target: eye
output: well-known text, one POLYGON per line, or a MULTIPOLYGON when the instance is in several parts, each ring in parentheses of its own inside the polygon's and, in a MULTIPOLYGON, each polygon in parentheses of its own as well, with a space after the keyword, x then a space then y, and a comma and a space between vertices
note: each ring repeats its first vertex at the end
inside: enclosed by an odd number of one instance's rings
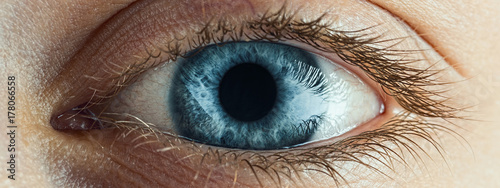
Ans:
MULTIPOLYGON (((312 11, 299 10, 298 5, 288 8, 271 9, 267 4, 257 7, 248 7, 245 12, 229 7, 231 14, 219 17, 219 8, 188 15, 170 16, 170 1, 158 1, 143 8, 131 9, 133 16, 125 17, 118 16, 103 26, 75 56, 54 85, 68 89, 55 91, 64 93, 68 100, 59 100, 51 118, 54 129, 61 130, 74 140, 85 140, 100 155, 87 154, 97 160, 96 164, 107 160, 101 153, 112 158, 108 166, 116 166, 114 170, 89 173, 99 181, 110 175, 143 179, 146 175, 153 182, 161 182, 170 187, 181 185, 203 186, 214 181, 225 187, 242 185, 267 187, 296 185, 304 187, 312 181, 340 185, 344 182, 357 182, 363 174, 375 172, 383 175, 401 160, 406 165, 406 156, 418 158, 428 147, 420 147, 420 143, 437 144, 432 136, 450 129, 428 121, 435 117, 455 117, 456 108, 447 105, 449 100, 436 86, 443 86, 440 67, 433 64, 440 56, 422 48, 425 43, 395 18, 368 4, 363 4, 354 11, 335 5, 311 7, 302 6, 312 11), (91 130, 95 125, 102 126, 104 130, 91 130), (91 63, 94 69, 86 69, 91 63), (129 23, 129 18, 138 19, 129 23), (130 172, 123 172, 125 166, 130 172)), ((84 166, 90 160, 76 159, 84 166)), ((190 3, 180 10, 191 9, 190 3)), ((202 6, 208 9, 220 6, 202 6)), ((76 141, 74 148, 81 148, 76 141)))
POLYGON ((151 122, 161 130, 168 131, 197 142, 220 147, 258 150, 281 149, 327 139, 341 135, 375 117, 381 112, 382 104, 373 90, 356 76, 341 66, 324 57, 290 45, 266 42, 233 42, 222 44, 216 44, 193 50, 184 57, 147 73, 129 89, 123 91, 106 112, 121 113, 126 112, 134 115, 146 122, 151 122))

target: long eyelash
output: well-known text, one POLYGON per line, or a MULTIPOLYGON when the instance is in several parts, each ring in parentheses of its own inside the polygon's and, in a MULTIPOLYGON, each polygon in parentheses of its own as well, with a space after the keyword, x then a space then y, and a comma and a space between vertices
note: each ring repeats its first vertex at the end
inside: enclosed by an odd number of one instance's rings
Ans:
MULTIPOLYGON (((333 179, 337 185, 350 182, 345 177, 345 170, 341 167, 345 163, 353 163, 387 176, 382 169, 377 169, 375 164, 367 162, 371 160, 392 170, 395 163, 407 164, 401 153, 409 152, 415 160, 419 160, 421 152, 428 154, 412 138, 418 138, 427 141, 439 152, 444 151, 434 137, 438 131, 460 136, 459 134, 444 126, 424 120, 424 117, 448 119, 461 118, 455 114, 462 109, 449 105, 449 99, 442 94, 447 91, 431 90, 432 86, 440 86, 452 83, 440 82, 435 79, 442 70, 428 68, 424 69, 412 68, 412 65, 425 60, 410 58, 412 54, 422 52, 418 50, 395 50, 391 49, 406 38, 385 40, 380 36, 367 31, 378 26, 354 31, 333 30, 323 19, 324 15, 312 21, 295 20, 295 12, 290 12, 285 5, 274 13, 267 12, 258 20, 246 22, 235 26, 223 18, 212 20, 193 36, 175 39, 156 49, 148 51, 149 56, 138 63, 125 68, 116 78, 116 87, 92 100, 86 108, 95 105, 106 104, 106 100, 116 95, 140 74, 161 63, 158 58, 166 55, 169 61, 174 61, 192 49, 200 49, 212 43, 223 45, 227 41, 255 40, 274 41, 292 40, 302 42, 322 51, 336 54, 345 61, 365 71, 368 76, 381 85, 385 93, 394 97, 406 111, 394 117, 380 128, 347 138, 329 145, 305 149, 296 148, 292 151, 287 151, 266 155, 259 152, 228 150, 223 151, 210 148, 205 152, 198 151, 202 158, 201 162, 211 159, 222 164, 225 158, 231 158, 236 164, 242 162, 248 166, 261 186, 265 186, 260 180, 264 174, 273 180, 276 186, 281 186, 284 179, 292 181, 294 176, 300 178, 302 172, 315 171, 333 179), (187 47, 182 46, 182 41, 187 41, 187 47), (396 146, 395 149, 386 145, 396 146)), ((181 145, 172 142, 181 140, 177 135, 168 135, 153 125, 146 123, 130 114, 112 114, 104 112, 98 115, 99 120, 109 126, 127 129, 131 131, 142 131, 144 137, 153 137, 162 143, 168 142, 177 147, 191 147, 194 143, 181 145)), ((166 152, 171 150, 166 148, 158 152, 166 152)), ((138 147, 145 143, 138 143, 138 147)))

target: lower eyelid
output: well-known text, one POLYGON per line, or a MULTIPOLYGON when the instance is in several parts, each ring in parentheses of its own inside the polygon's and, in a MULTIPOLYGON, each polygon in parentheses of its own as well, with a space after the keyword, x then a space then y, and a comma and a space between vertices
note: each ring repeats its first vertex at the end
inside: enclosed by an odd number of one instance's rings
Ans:
MULTIPOLYGON (((261 181, 256 178, 260 176, 265 176, 266 171, 262 169, 251 170, 250 166, 262 165, 265 156, 274 155, 272 151, 267 154, 258 154, 251 151, 229 151, 216 148, 201 148, 192 142, 172 137, 161 137, 168 140, 160 140, 153 134, 138 130, 130 131, 125 128, 108 130, 103 134, 102 130, 96 130, 88 132, 67 132, 71 136, 77 138, 82 136, 91 141, 93 146, 83 150, 87 152, 91 151, 101 153, 101 155, 88 155, 86 159, 79 158, 72 162, 82 163, 86 160, 103 161, 108 168, 104 171, 90 168, 89 174, 81 175, 87 177, 85 185, 102 185, 123 186, 132 184, 146 186, 160 185, 166 187, 171 187, 175 185, 185 185, 202 186, 211 182, 223 187, 237 186, 242 187, 257 187, 262 185, 277 186, 273 182, 261 181), (105 182, 98 177, 107 177, 105 182), (129 177, 144 177, 139 179, 129 177), (235 178, 240 181, 234 182, 235 178), (119 156, 129 156, 124 158, 119 156)), ((68 169, 70 173, 76 175, 80 170, 77 164, 72 164, 73 168, 68 169)), ((282 183, 293 185, 292 179, 281 179, 282 183)), ((68 147, 82 150, 81 146, 68 143, 68 147)), ((78 182, 82 179, 70 179, 69 182, 78 182)))
MULTIPOLYGON (((204 185, 208 182, 220 183, 231 187, 236 174, 238 179, 251 180, 246 182, 254 182, 250 187, 264 185, 275 186, 278 182, 268 179, 270 177, 284 185, 301 185, 300 181, 296 182, 289 177, 299 178, 309 171, 302 171, 306 166, 327 165, 317 169, 322 171, 329 170, 331 164, 341 165, 345 159, 350 158, 343 152, 348 152, 348 148, 355 145, 336 145, 313 147, 306 149, 294 149, 290 151, 259 151, 261 152, 222 149, 215 147, 201 147, 189 141, 172 137, 160 137, 160 139, 147 130, 137 130, 131 131, 125 127, 121 129, 97 130, 86 132, 75 132, 81 136, 71 135, 75 138, 85 135, 85 140, 89 139, 93 143, 95 151, 105 155, 89 156, 97 161, 105 161, 112 171, 117 171, 126 176, 118 176, 110 174, 105 175, 111 179, 112 185, 125 185, 133 182, 143 185, 159 184, 163 186, 169 186, 180 183, 187 184, 204 185), (147 176, 147 178, 137 181, 123 178, 137 176, 147 176), (273 170, 278 171, 281 175, 277 177, 273 170), (208 176, 213 169, 215 174, 208 176), (125 159, 118 156, 130 156, 125 159), (320 160, 327 160, 330 165, 320 160), (163 173, 168 169, 169 173, 163 173), (331 157, 323 156, 327 154, 331 157), (298 170, 295 172, 289 170, 298 170)), ((88 176, 91 184, 94 177, 104 176, 107 172, 99 170, 88 176)), ((338 179, 340 174, 333 175, 323 174, 322 178, 329 177, 329 180, 342 181, 338 179)), ((352 165, 364 165, 352 160, 352 165)))

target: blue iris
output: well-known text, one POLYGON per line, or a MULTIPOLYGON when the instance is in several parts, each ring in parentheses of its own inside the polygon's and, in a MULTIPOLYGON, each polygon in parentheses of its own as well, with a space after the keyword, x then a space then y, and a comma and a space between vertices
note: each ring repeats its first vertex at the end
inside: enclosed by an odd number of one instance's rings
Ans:
POLYGON ((277 149, 289 147, 303 143, 309 140, 323 120, 321 112, 310 110, 315 108, 309 101, 313 100, 317 101, 328 100, 325 94, 329 90, 326 78, 318 67, 318 61, 314 55, 298 48, 282 44, 263 42, 233 42, 224 44, 212 45, 190 52, 187 57, 179 60, 179 65, 174 75, 168 101, 171 109, 175 130, 182 136, 199 142, 222 147, 246 149, 277 149))

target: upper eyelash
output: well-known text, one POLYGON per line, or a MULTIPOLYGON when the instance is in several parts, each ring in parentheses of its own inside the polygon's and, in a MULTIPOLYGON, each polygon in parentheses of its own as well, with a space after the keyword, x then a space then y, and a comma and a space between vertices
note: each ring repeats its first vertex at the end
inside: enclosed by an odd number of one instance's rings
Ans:
MULTIPOLYGON (((439 95, 441 91, 428 90, 426 86, 449 84, 435 80, 433 76, 442 71, 412 68, 407 65, 424 60, 402 58, 409 54, 419 52, 419 50, 392 50, 391 46, 378 48, 373 45, 392 42, 397 46, 398 40, 405 39, 381 40, 381 35, 376 35, 367 31, 378 26, 352 31, 344 31, 331 29, 327 23, 323 23, 323 15, 312 21, 297 21, 293 12, 288 11, 285 5, 275 13, 266 13, 259 19, 243 23, 237 26, 232 25, 221 17, 216 23, 212 20, 193 36, 180 39, 174 39, 162 47, 158 47, 159 53, 148 52, 149 56, 142 61, 128 67, 116 77, 117 83, 111 90, 89 102, 86 108, 100 104, 106 104, 105 101, 119 93, 124 87, 133 82, 138 75, 164 62, 147 63, 156 60, 159 56, 167 55, 169 60, 174 61, 193 49, 200 49, 212 43, 221 44, 227 41, 238 41, 242 39, 273 41, 294 40, 304 43, 324 52, 335 53, 342 59, 348 63, 364 70, 369 77, 379 83, 387 94, 396 98, 401 106, 407 110, 396 116, 377 130, 365 132, 359 135, 347 138, 329 145, 305 149, 300 149, 302 153, 280 152, 265 157, 257 152, 242 152, 229 150, 225 152, 215 149, 202 153, 206 157, 220 158, 224 156, 232 155, 235 161, 245 159, 259 181, 258 169, 262 170, 275 181, 276 185, 281 186, 280 178, 296 176, 291 171, 304 171, 298 168, 311 165, 320 167, 317 171, 324 173, 335 181, 337 185, 349 182, 339 171, 339 165, 335 162, 354 162, 383 174, 384 172, 375 168, 372 164, 364 163, 361 159, 365 157, 374 159, 390 169, 393 160, 405 163, 403 158, 394 150, 385 146, 384 143, 392 143, 400 146, 400 152, 407 151, 418 156, 418 152, 409 146, 413 146, 425 153, 408 135, 418 136, 431 143, 440 153, 442 149, 439 144, 433 137, 435 131, 446 132, 459 135, 450 129, 437 124, 430 123, 419 117, 410 117, 410 113, 426 117, 449 118, 461 118, 455 114, 459 109, 444 102, 449 98, 439 95), (188 47, 184 50, 181 44, 182 40, 188 40, 188 47), (379 159, 369 152, 375 152, 384 159, 379 159), (288 173, 277 173, 281 169, 289 169, 288 173), (249 154, 250 158, 243 158, 249 154)), ((144 123, 118 121, 118 116, 135 117, 129 114, 112 114, 102 113, 97 116, 104 123, 122 128, 142 130, 146 134, 157 137, 162 143, 170 138, 160 139, 159 135, 165 134, 152 125, 144 123)))

